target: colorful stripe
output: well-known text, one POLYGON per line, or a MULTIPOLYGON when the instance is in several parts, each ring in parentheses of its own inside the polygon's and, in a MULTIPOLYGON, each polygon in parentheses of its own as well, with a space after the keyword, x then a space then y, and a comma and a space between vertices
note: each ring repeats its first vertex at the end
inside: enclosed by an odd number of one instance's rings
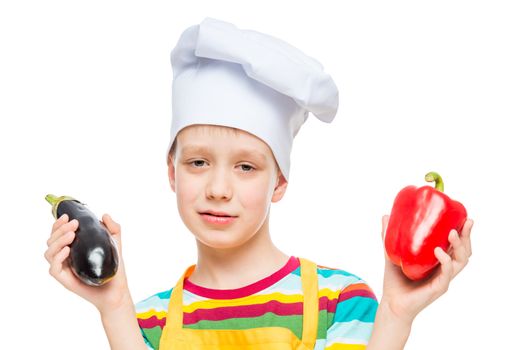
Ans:
MULTIPOLYGON (((219 290, 200 287, 190 283, 189 291, 184 283, 183 302, 183 323, 185 328, 198 329, 245 329, 268 326, 287 327, 300 339, 302 335, 302 307, 303 297, 301 285, 299 260, 292 256, 287 264, 274 274, 249 286, 230 290, 219 290)), ((366 283, 357 276, 343 270, 317 265, 317 273, 319 285, 319 317, 317 339, 314 350, 364 349, 370 337, 378 302, 373 292, 366 283)), ((136 304, 137 319, 146 343, 152 349, 158 349, 160 337, 165 323, 168 305, 172 289, 154 295, 136 304)))

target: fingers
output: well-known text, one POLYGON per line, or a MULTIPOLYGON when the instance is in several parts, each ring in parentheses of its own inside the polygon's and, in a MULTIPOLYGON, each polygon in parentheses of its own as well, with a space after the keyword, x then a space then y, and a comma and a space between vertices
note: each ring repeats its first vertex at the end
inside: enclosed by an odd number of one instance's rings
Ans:
POLYGON ((74 219, 68 222, 64 220, 68 219, 65 213, 61 218, 57 220, 53 226, 53 230, 50 237, 47 241, 47 245, 49 246, 60 237, 65 233, 69 231, 75 231, 78 227, 78 220, 74 219), (65 215, 65 219, 64 218, 65 215))
POLYGON ((50 267, 49 272, 51 276, 52 276, 59 281, 63 283, 62 273, 64 260, 69 256, 70 250, 69 246, 64 246, 57 254, 53 256, 52 260, 50 262, 50 267))
POLYGON ((69 256, 70 250, 69 244, 71 244, 75 237, 75 232, 78 227, 78 220, 74 219, 68 222, 68 214, 64 214, 53 223, 51 235, 47 241, 48 248, 44 254, 44 256, 50 265, 49 272, 51 276, 52 276, 60 282, 65 285, 67 278, 64 273, 64 261, 69 256))
POLYGON ((44 254, 44 256, 49 263, 52 263, 56 255, 62 251, 65 246, 67 246, 73 242, 75 235, 74 231, 68 231, 63 234, 50 244, 49 247, 44 254))
POLYGON ((440 272, 433 281, 434 287, 432 288, 435 293, 433 300, 437 299, 438 297, 446 292, 453 277, 453 260, 442 248, 438 247, 434 251, 435 255, 439 261, 441 265, 440 266, 441 271, 440 272))
POLYGON ((453 278, 466 266, 472 253, 471 250, 471 242, 470 238, 471 230, 473 224, 473 220, 467 220, 462 230, 462 234, 460 236, 456 230, 451 230, 448 239, 450 243, 450 250, 452 254, 453 258, 453 278))
POLYGON ((456 230, 451 230, 448 239, 452 247, 451 251, 453 258, 454 265, 453 274, 454 278, 466 265, 468 261, 469 257, 468 252, 467 254, 466 248, 458 234, 456 230))
POLYGON ((471 232, 474 222, 473 220, 469 219, 465 222, 463 229, 462 227, 461 235, 461 239, 465 248, 468 258, 471 257, 472 253, 471 242, 470 235, 471 237, 471 232))
POLYGON ((386 265, 387 268, 388 266, 389 260, 385 247, 385 241, 384 241, 388 223, 389 219, 389 216, 387 215, 383 215, 382 218, 381 232, 382 242, 384 246, 383 248, 384 257, 386 265))
POLYGON ((120 224, 119 224, 113 220, 109 214, 104 214, 102 217, 102 221, 106 226, 112 235, 119 235, 121 232, 121 228, 120 224))
POLYGON ((117 247, 118 248, 119 258, 122 259, 121 231, 121 225, 116 222, 112 219, 110 215, 106 213, 102 217, 102 223, 106 226, 109 231, 111 235, 111 239, 113 240, 117 247))
POLYGON ((52 227, 51 233, 53 233, 57 228, 63 224, 68 222, 68 216, 67 214, 63 214, 61 217, 56 220, 52 227))

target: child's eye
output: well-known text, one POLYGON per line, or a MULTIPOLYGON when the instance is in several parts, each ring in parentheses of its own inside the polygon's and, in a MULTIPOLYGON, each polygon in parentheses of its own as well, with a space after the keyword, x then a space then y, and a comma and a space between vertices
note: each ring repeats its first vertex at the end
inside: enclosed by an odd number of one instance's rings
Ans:
POLYGON ((242 169, 245 170, 246 168, 244 167, 246 167, 249 169, 245 172, 250 172, 255 169, 254 168, 254 167, 251 166, 247 164, 241 164, 242 169))
MULTIPOLYGON (((191 161, 190 164, 194 164, 198 162, 200 164, 201 164, 206 162, 203 160, 193 160, 195 161, 191 161)), ((197 168, 202 166, 196 166, 197 168)))

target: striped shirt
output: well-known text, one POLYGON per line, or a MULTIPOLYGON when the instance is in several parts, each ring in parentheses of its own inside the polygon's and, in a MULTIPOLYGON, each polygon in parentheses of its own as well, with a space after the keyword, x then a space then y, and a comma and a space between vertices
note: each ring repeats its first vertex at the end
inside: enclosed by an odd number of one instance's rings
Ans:
MULTIPOLYGON (((185 280, 183 294, 183 327, 194 329, 244 329, 273 326, 289 328, 300 340, 302 336, 302 314, 303 298, 300 263, 297 257, 291 256, 286 265, 273 274, 250 285, 236 289, 221 290, 202 287, 185 280)), ((314 350, 358 350, 365 349, 371 334, 378 303, 373 291, 362 279, 344 270, 317 265, 317 270, 319 293, 319 310, 317 338, 314 350)), ((150 349, 158 350, 172 289, 158 293, 136 304, 137 319, 145 342, 150 349)))

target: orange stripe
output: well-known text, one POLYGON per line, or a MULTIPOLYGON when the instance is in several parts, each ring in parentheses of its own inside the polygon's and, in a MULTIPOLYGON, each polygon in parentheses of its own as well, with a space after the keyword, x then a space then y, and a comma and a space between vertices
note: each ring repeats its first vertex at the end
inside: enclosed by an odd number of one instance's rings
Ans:
POLYGON ((320 265, 317 264, 317 267, 328 270, 339 270, 341 269, 326 266, 320 265))
POLYGON ((363 283, 354 283, 356 284, 352 284, 343 289, 340 294, 351 291, 358 290, 365 290, 371 292, 373 292, 372 291, 367 284, 363 283))

